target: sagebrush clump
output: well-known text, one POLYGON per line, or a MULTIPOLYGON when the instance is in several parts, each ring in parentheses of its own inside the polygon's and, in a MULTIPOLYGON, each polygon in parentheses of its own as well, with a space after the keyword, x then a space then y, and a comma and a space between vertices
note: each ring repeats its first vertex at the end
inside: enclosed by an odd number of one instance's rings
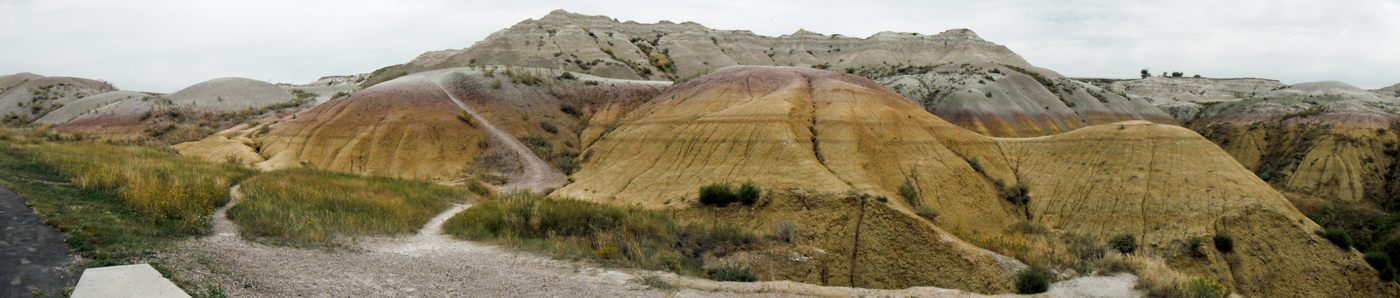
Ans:
POLYGON ((1137 247, 1136 238, 1133 234, 1121 234, 1112 238, 1108 242, 1108 246, 1124 254, 1130 254, 1136 251, 1137 247))
POLYGON ((699 200, 701 204, 715 206, 726 206, 732 203, 738 202, 748 206, 754 204, 761 195, 761 190, 751 182, 747 182, 736 189, 731 185, 727 183, 716 183, 701 187, 699 191, 699 200))

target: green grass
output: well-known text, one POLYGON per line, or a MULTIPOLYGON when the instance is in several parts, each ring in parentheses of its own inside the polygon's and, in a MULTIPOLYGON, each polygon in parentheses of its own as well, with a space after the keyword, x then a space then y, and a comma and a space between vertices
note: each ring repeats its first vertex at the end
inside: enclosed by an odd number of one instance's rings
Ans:
POLYGON ((445 233, 461 239, 492 242, 550 253, 558 257, 572 259, 592 259, 604 264, 652 269, 661 269, 694 276, 707 276, 701 256, 710 253, 718 254, 757 244, 762 240, 750 229, 731 225, 711 226, 694 223, 679 223, 666 215, 643 210, 625 209, 577 200, 547 198, 525 193, 516 193, 480 203, 449 220, 444 227, 445 233))
POLYGON ((241 191, 245 195, 244 201, 230 210, 229 217, 239 225, 250 238, 271 243, 299 246, 333 246, 337 235, 389 235, 415 232, 433 216, 455 203, 463 202, 474 196, 467 190, 410 180, 352 175, 305 168, 265 173, 244 182, 241 191))
POLYGON ((253 174, 250 170, 183 157, 162 149, 136 146, 119 146, 86 142, 55 142, 35 140, 19 141, 7 134, 0 143, 0 180, 27 199, 31 206, 45 219, 45 223, 55 227, 67 235, 66 243, 76 253, 89 261, 79 267, 119 265, 143 259, 170 242, 193 236, 205 235, 210 232, 209 215, 227 200, 227 186, 253 174))

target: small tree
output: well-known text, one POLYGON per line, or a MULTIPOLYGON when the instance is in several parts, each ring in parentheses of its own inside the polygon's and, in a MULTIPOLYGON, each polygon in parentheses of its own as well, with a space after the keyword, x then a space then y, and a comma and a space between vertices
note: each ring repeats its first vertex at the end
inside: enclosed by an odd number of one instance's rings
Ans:
POLYGON ((1149 69, 1145 68, 1140 71, 1141 78, 1145 79, 1151 76, 1149 72, 1149 69))

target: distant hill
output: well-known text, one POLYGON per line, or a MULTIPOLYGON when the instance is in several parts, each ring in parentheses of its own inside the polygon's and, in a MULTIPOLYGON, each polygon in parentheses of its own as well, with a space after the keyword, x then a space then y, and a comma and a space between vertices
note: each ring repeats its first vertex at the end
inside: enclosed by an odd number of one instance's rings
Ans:
POLYGON ((44 117, 50 112, 61 108, 67 104, 91 96, 117 90, 116 87, 106 82, 88 79, 67 77, 50 77, 29 73, 19 73, 10 75, 0 76, 0 116, 5 124, 15 125, 22 124, 27 124, 44 117))

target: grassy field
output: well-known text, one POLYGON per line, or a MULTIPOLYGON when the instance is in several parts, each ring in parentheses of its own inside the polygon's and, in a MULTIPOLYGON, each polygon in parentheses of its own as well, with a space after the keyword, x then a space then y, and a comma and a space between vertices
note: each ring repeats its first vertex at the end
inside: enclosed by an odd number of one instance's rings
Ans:
POLYGON ((687 275, 717 277, 718 272, 705 272, 701 256, 707 253, 736 249, 763 241, 751 229, 733 226, 710 226, 693 223, 678 223, 666 215, 643 210, 625 209, 577 200, 547 198, 525 193, 516 193, 483 202, 448 220, 444 227, 444 232, 460 239, 493 242, 551 253, 558 257, 572 259, 591 259, 604 264, 652 269, 663 269, 687 275))
POLYGON ((20 194, 45 218, 46 223, 57 228, 69 237, 66 241, 75 252, 89 261, 79 267, 118 265, 143 258, 170 241, 208 233, 210 229, 209 215, 228 200, 227 191, 229 186, 255 173, 251 170, 182 157, 163 149, 137 146, 121 146, 87 142, 55 141, 31 138, 6 132, 0 135, 0 180, 20 194))
POLYGON ((306 168, 299 168, 261 174, 244 182, 241 190, 245 196, 244 201, 230 210, 229 215, 251 239, 276 244, 300 246, 320 246, 333 245, 337 235, 387 235, 416 232, 433 216, 455 203, 463 203, 475 196, 463 189, 410 180, 342 174, 306 168))

